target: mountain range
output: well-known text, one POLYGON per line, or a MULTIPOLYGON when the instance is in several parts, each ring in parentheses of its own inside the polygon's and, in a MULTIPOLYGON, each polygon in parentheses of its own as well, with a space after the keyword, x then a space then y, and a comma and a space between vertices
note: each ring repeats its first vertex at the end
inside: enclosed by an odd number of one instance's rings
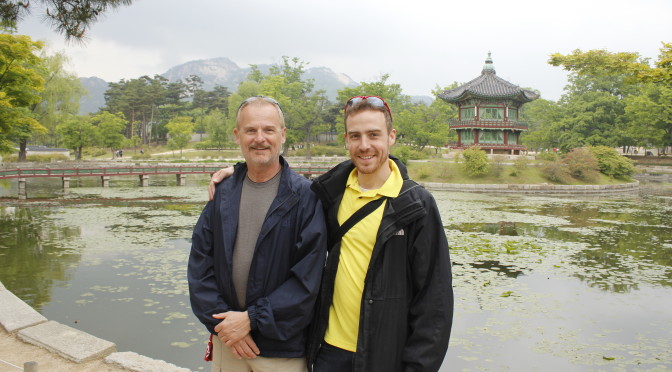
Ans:
MULTIPOLYGON (((161 75, 171 82, 175 82, 179 80, 186 81, 187 77, 194 75, 199 76, 203 82, 203 89, 210 90, 217 85, 227 87, 229 91, 236 92, 239 83, 246 79, 251 70, 251 67, 241 67, 226 57, 191 61, 173 67, 161 75)), ((327 67, 312 67, 305 70, 303 79, 314 79, 314 90, 325 90, 328 98, 332 101, 336 99, 338 91, 346 87, 354 87, 359 84, 345 74, 335 72, 327 67)), ((79 78, 89 94, 81 99, 80 106, 80 114, 92 113, 97 111, 105 105, 104 95, 109 83, 97 77, 79 78)), ((429 104, 433 99, 427 96, 414 96, 412 100, 429 104)), ((267 73, 272 65, 256 65, 263 74, 267 73)))

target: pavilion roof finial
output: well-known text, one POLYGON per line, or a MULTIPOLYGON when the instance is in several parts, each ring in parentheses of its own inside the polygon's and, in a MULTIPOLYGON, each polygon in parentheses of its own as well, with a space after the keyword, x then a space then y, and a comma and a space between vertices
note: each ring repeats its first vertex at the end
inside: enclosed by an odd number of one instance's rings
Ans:
POLYGON ((488 55, 488 56, 485 61, 485 65, 483 67, 482 74, 490 73, 495 74, 497 74, 496 73, 491 56, 491 52, 489 50, 488 55))

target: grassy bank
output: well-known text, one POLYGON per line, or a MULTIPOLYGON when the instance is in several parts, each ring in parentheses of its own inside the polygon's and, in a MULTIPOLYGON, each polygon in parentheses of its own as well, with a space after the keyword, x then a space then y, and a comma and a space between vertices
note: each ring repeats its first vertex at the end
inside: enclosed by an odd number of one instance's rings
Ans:
MULTIPOLYGON (((560 184, 548 180, 542 174, 540 166, 530 166, 522 170, 515 170, 513 165, 500 164, 491 167, 490 172, 484 176, 474 177, 470 177, 462 169, 460 163, 456 163, 452 160, 431 160, 427 161, 411 161, 408 166, 409 176, 417 181, 432 182, 468 184, 560 184)), ((633 181, 629 179, 616 179, 600 174, 596 180, 588 182, 576 179, 566 184, 575 185, 598 184, 598 185, 611 184, 619 184, 633 181)))

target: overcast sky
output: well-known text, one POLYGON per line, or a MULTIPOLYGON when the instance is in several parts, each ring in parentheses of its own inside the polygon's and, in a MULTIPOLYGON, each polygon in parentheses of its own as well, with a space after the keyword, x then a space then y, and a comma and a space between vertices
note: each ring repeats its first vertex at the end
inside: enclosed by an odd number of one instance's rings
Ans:
POLYGON ((51 50, 65 52, 71 59, 70 69, 81 77, 96 76, 110 82, 163 73, 173 66, 193 60, 227 57, 239 65, 278 63, 283 55, 300 58, 312 67, 325 66, 349 76, 357 82, 377 80, 383 73, 391 74, 390 81, 401 85, 406 95, 430 95, 437 84, 443 87, 455 82, 463 83, 479 76, 487 54, 490 50, 498 76, 520 86, 540 90, 542 98, 557 100, 563 92, 567 74, 561 68, 548 65, 549 55, 556 52, 566 54, 576 49, 638 52, 643 56, 656 60, 663 41, 672 43, 672 0, 571 0, 559 1, 529 0, 477 0, 473 1, 409 0, 326 1, 322 0, 236 0, 135 0, 132 5, 110 12, 92 27, 84 44, 66 44, 63 37, 55 33, 43 22, 38 10, 19 24, 18 32, 48 42, 51 50))

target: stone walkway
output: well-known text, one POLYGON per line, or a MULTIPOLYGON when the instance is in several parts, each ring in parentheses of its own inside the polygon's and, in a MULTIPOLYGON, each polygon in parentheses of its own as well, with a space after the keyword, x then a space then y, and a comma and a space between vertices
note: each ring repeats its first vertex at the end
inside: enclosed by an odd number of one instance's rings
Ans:
POLYGON ((93 372, 141 371, 146 372, 188 372, 188 369, 178 367, 164 361, 152 359, 132 352, 117 352, 115 344, 57 322, 48 320, 17 297, 0 282, 0 353, 0 372, 12 372, 23 371, 25 362, 37 362, 37 372, 68 372, 72 371, 93 372))

